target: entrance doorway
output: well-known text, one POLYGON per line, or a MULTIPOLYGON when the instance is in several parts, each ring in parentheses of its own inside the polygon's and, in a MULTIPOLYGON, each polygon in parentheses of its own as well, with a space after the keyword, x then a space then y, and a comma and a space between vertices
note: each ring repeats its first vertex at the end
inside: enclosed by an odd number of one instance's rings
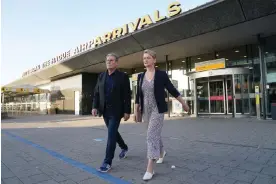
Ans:
POLYGON ((201 114, 228 114, 232 113, 232 83, 231 76, 221 76, 219 77, 201 78, 197 79, 197 83, 198 105, 198 113, 201 114))
POLYGON ((225 93, 224 88, 225 88, 223 80, 211 80, 210 82, 209 80, 210 100, 210 112, 213 113, 225 113, 225 93))
POLYGON ((193 82, 195 94, 194 109, 194 114, 220 114, 236 116, 236 114, 250 114, 251 103, 250 102, 250 71, 248 68, 225 68, 227 69, 222 69, 200 72, 193 73, 189 75, 193 82))

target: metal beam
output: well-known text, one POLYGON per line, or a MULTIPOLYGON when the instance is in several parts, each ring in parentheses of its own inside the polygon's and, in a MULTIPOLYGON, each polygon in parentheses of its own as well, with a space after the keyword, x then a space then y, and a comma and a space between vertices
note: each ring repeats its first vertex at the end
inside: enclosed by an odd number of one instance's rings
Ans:
MULTIPOLYGON (((169 71, 170 69, 169 64, 168 55, 165 56, 166 64, 166 71, 169 76, 169 71)), ((170 95, 168 91, 167 92, 167 99, 168 113, 168 117, 170 117, 170 112, 169 99, 169 95, 170 95)))
POLYGON ((258 35, 258 41, 259 55, 260 65, 261 83, 261 92, 262 96, 261 100, 262 104, 261 106, 263 115, 262 118, 263 119, 265 120, 267 117, 267 90, 266 88, 267 84, 267 80, 266 73, 267 75, 266 68, 266 63, 264 59, 264 47, 265 43, 263 37, 262 39, 260 35, 258 35))

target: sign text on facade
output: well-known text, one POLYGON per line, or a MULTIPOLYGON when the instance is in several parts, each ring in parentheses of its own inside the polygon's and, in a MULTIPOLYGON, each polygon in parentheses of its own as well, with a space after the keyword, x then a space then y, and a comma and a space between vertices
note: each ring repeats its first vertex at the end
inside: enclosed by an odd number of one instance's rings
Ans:
POLYGON ((101 36, 99 36, 85 43, 81 44, 74 49, 70 50, 59 55, 55 57, 50 60, 43 62, 42 64, 35 67, 23 73, 22 77, 26 76, 41 69, 48 67, 56 63, 66 60, 75 55, 81 54, 81 53, 95 48, 101 45, 117 39, 130 33, 144 28, 153 24, 174 16, 178 15, 182 12, 181 5, 179 2, 172 2, 168 7, 167 11, 167 15, 162 16, 158 10, 154 11, 153 15, 152 16, 148 15, 146 15, 140 18, 133 22, 131 22, 113 30, 101 36))

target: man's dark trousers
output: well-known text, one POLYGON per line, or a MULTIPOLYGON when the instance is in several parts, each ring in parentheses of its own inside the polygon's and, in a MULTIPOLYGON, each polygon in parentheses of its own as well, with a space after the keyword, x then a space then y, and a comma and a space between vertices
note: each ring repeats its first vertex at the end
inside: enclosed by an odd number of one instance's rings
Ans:
POLYGON ((116 148, 116 142, 118 143, 120 148, 123 149, 128 149, 128 148, 118 131, 119 126, 120 124, 121 118, 116 117, 109 113, 106 113, 104 116, 104 120, 106 125, 108 129, 108 137, 106 151, 106 155, 104 161, 106 163, 110 165, 112 165, 112 161, 114 157, 114 153, 116 148))

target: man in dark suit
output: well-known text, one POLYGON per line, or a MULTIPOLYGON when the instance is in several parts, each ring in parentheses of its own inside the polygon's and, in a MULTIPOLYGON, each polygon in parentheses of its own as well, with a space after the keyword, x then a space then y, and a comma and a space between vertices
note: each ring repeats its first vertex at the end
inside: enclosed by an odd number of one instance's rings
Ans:
POLYGON ((123 72, 117 71, 118 61, 118 57, 115 53, 111 53, 106 56, 106 63, 107 71, 100 74, 98 78, 97 84, 94 91, 92 115, 95 116, 98 114, 103 116, 106 125, 108 129, 108 138, 107 142, 106 153, 104 161, 102 165, 98 170, 102 172, 106 172, 111 169, 112 161, 114 157, 114 153, 116 148, 116 141, 122 150, 119 156, 120 159, 125 158, 128 151, 128 147, 125 143, 118 131, 118 130, 122 116, 126 122, 129 119, 131 111, 131 97, 130 84, 129 80, 128 75, 123 72))

